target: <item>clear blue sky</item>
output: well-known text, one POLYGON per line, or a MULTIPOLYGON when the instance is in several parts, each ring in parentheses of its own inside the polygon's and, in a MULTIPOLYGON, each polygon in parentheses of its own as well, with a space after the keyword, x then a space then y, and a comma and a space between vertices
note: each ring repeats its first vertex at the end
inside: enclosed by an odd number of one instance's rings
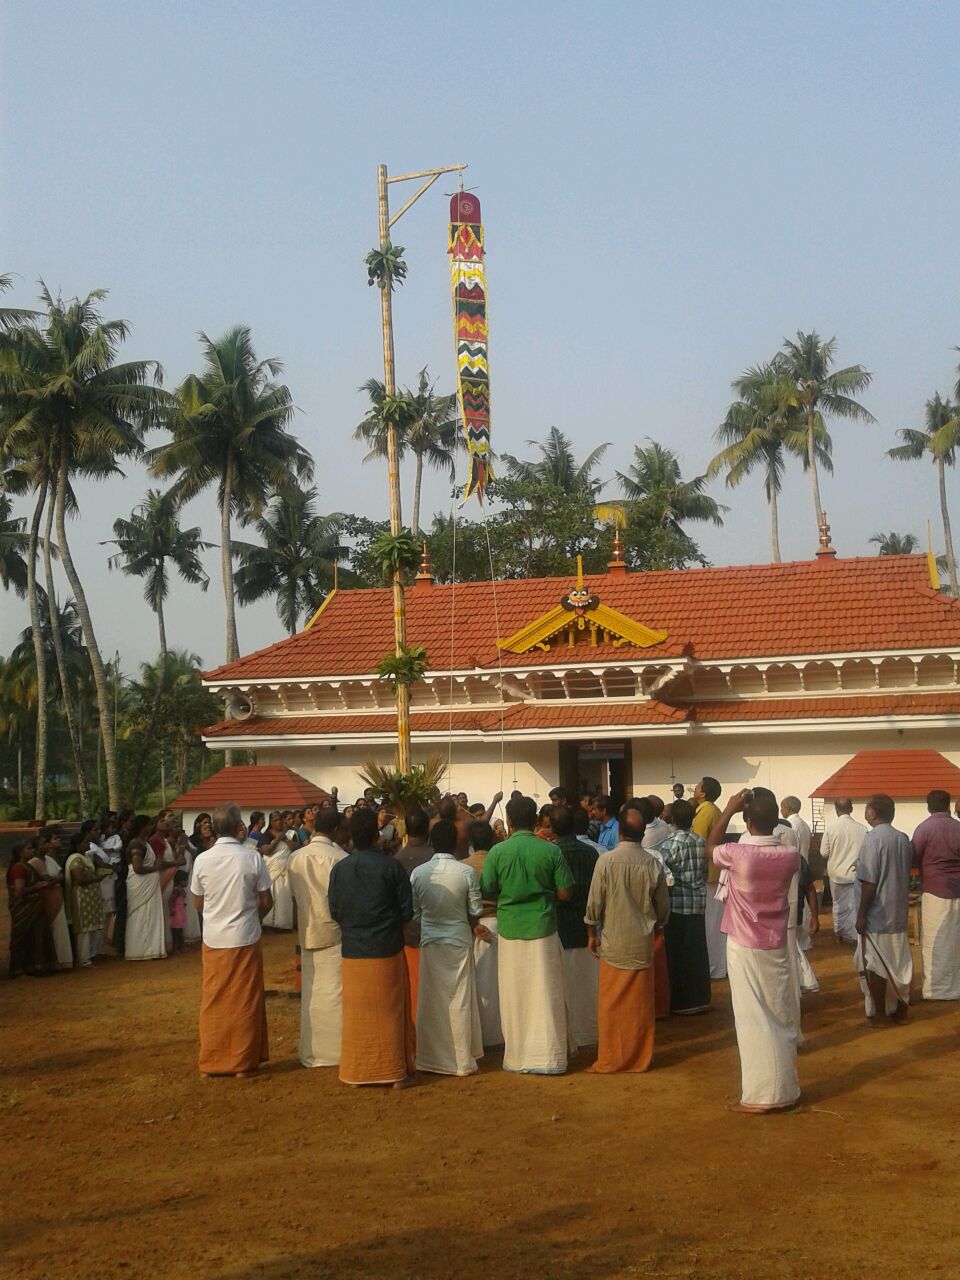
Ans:
MULTIPOLYGON (((937 513, 933 469, 897 467, 883 457, 897 427, 919 422, 925 397, 952 389, 960 340, 957 134, 960 9, 937 3, 645 3, 329 4, 20 1, 7 5, 2 20, 2 269, 19 273, 15 301, 30 302, 38 275, 68 295, 109 286, 107 313, 133 323, 129 355, 159 358, 171 386, 197 363, 196 333, 250 323, 259 353, 281 357, 300 413, 296 429, 317 457, 322 507, 377 515, 385 511, 385 477, 349 438, 363 408, 356 386, 381 370, 377 306, 361 261, 376 239, 375 164, 383 159, 394 172, 462 161, 483 203, 488 243, 494 448, 515 451, 556 423, 584 450, 610 439, 612 465, 625 467, 633 444, 649 435, 676 449, 690 475, 705 467, 734 376, 800 327, 838 336, 840 360, 863 363, 875 376, 866 400, 879 424, 834 429, 837 476, 824 482, 824 499, 840 554, 864 554, 876 529, 924 532, 937 513)), ((396 305, 399 372, 410 383, 423 363, 449 389, 453 368, 443 179, 397 229, 411 268, 396 305)), ((104 649, 143 659, 155 651, 154 627, 136 585, 106 572, 99 543, 142 496, 146 478, 135 468, 126 479, 86 491, 74 537, 104 649)), ((700 538, 714 563, 767 559, 766 514, 758 478, 734 493, 726 527, 700 538)), ((222 603, 216 583, 206 597, 176 586, 170 608, 170 639, 213 663, 223 655, 222 603)), ((786 557, 809 556, 817 542, 806 480, 798 473, 788 483, 781 524, 786 557)), ((241 612, 241 646, 246 650, 281 636, 271 603, 241 612)), ((0 611, 0 652, 8 651, 27 614, 7 596, 0 611)), ((216 538, 213 495, 189 512, 216 538)), ((443 484, 432 481, 426 506, 446 504, 443 484)))

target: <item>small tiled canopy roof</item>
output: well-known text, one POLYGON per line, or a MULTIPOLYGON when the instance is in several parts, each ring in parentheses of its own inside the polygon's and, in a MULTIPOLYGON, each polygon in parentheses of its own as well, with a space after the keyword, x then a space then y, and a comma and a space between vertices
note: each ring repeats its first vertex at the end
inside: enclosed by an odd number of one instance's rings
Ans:
POLYGON ((176 799, 168 807, 175 810, 211 810, 219 805, 235 802, 244 810, 252 808, 271 809, 299 809, 309 804, 320 804, 330 798, 327 793, 291 769, 284 766, 267 765, 225 767, 176 799))
MULTIPOLYGON (((960 603, 932 589, 926 556, 804 560, 790 563, 585 576, 586 587, 605 604, 644 626, 667 632, 664 640, 647 648, 602 646, 590 652, 590 663, 689 656, 702 660, 915 649, 957 646, 960 641, 960 603)), ((491 582, 446 585, 419 581, 406 592, 408 643, 426 646, 431 671, 556 664, 558 650, 498 654, 497 641, 507 638, 557 604, 570 589, 575 574, 566 577, 496 582, 496 609, 491 582)), ((206 674, 207 680, 223 682, 369 674, 394 643, 392 597, 388 589, 338 590, 310 629, 206 674)))
POLYGON ((831 799, 842 797, 864 799, 875 793, 884 793, 895 799, 913 799, 925 797, 931 789, 944 789, 954 796, 960 795, 960 769, 934 749, 904 749, 898 750, 859 752, 811 793, 812 797, 831 799))

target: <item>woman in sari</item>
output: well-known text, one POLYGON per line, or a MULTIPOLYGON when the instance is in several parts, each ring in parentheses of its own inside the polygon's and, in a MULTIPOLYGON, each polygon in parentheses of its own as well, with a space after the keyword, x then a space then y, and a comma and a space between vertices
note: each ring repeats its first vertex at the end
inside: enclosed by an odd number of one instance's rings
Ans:
MULTIPOLYGON (((170 836, 177 857, 182 860, 180 867, 187 875, 188 886, 197 854, 191 840, 187 837, 182 825, 177 821, 172 821, 170 836)), ((200 917, 195 904, 194 895, 188 891, 186 895, 186 917, 183 929, 183 942, 194 943, 201 941, 202 929, 200 917)))
POLYGON ((163 958, 167 957, 165 913, 161 881, 165 875, 173 876, 176 868, 167 868, 144 840, 134 839, 128 845, 127 854, 125 958, 129 960, 163 958))
POLYGON ((290 860, 297 846, 295 833, 289 825, 293 818, 292 813, 280 814, 274 811, 270 816, 270 823, 259 846, 259 851, 264 860, 272 882, 273 905, 262 921, 262 927, 288 931, 294 928, 293 894, 288 872, 290 860))
POLYGON ((39 845, 34 856, 30 857, 28 865, 36 872, 40 880, 40 896, 44 915, 49 929, 56 958, 56 967, 62 970, 73 968, 73 955, 64 902, 63 884, 64 876, 59 864, 49 851, 50 846, 47 841, 39 845))
POLYGON ((22 844, 13 847, 7 875, 10 917, 10 950, 9 975, 11 979, 24 975, 36 976, 52 969, 53 948, 41 898, 42 880, 30 865, 28 856, 29 850, 22 844))
POLYGON ((98 872, 88 851, 89 836, 74 836, 74 848, 67 860, 64 868, 67 910, 73 938, 74 962, 76 967, 88 967, 92 962, 93 956, 99 954, 101 937, 104 926, 103 900, 100 889, 98 872))
POLYGON ((193 851, 194 858, 211 847, 215 841, 212 826, 212 821, 209 813, 204 812, 197 815, 194 823, 192 836, 189 841, 193 851))

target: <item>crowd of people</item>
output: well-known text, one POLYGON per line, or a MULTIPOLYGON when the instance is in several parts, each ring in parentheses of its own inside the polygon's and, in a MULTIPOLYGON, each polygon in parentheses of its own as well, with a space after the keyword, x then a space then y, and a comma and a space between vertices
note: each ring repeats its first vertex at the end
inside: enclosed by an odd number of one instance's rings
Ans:
MULTIPOLYGON (((634 797, 618 808, 602 795, 572 802, 559 786, 544 807, 515 791, 505 806, 506 826, 493 818, 503 797, 472 806, 463 792, 400 815, 366 795, 344 811, 333 801, 298 812, 243 815, 235 804, 198 817, 189 838, 169 811, 152 820, 126 813, 84 823, 65 848, 55 828, 15 849, 8 875, 11 915, 11 974, 87 965, 107 948, 129 959, 163 958, 203 939, 199 1069, 206 1075, 249 1075, 266 1062, 268 1047, 261 928, 297 929, 302 969, 300 1060, 305 1067, 337 1067, 345 1084, 410 1086, 421 1072, 469 1076, 486 1048, 502 1046, 506 1071, 559 1075, 578 1049, 596 1047, 595 1072, 644 1072, 653 1061, 656 1019, 701 1014, 711 1003, 711 980, 728 979, 741 1063, 743 1109, 761 1112, 794 1106, 800 1094, 797 1066, 802 992, 818 989, 807 955, 820 921, 820 896, 810 868, 811 837, 799 799, 756 787, 721 800, 721 784, 705 776, 688 797, 678 785, 669 804, 655 795, 634 797), (746 830, 727 835, 735 816, 746 830)), ((872 796, 859 823, 851 800, 839 799, 821 842, 838 945, 850 947, 870 1026, 893 1026, 907 1019, 914 967, 907 931, 912 874, 919 873, 923 997, 960 1001, 960 829, 946 791, 933 790, 913 839, 894 827, 895 804, 886 794, 872 796)))

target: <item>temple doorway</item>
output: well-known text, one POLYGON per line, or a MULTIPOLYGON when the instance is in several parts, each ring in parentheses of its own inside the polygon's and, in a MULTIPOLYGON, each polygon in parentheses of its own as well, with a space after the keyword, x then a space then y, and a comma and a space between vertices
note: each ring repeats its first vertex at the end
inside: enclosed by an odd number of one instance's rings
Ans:
POLYGON ((598 739, 560 743, 560 780, 572 801, 578 801, 584 794, 609 795, 618 807, 631 795, 632 779, 632 745, 629 739, 598 739))

